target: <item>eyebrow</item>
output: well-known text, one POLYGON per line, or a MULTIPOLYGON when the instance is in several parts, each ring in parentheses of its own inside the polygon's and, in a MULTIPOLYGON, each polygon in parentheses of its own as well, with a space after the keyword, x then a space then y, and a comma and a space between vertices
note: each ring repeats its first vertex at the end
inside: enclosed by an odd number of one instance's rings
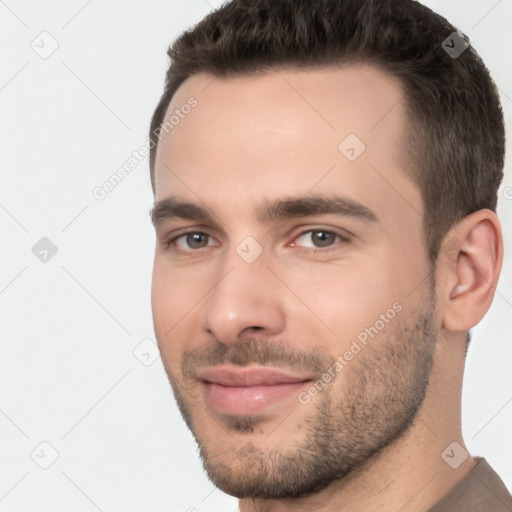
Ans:
MULTIPOLYGON (((288 218, 304 217, 308 216, 330 214, 352 218, 369 223, 378 223, 378 216, 365 206, 350 199, 338 196, 322 196, 314 195, 288 198, 272 201, 266 201, 256 209, 257 218, 259 222, 267 224, 288 218)), ((163 221, 177 218, 199 222, 214 222, 214 217, 207 208, 194 203, 183 201, 174 196, 156 202, 150 213, 151 220, 156 229, 163 221)))

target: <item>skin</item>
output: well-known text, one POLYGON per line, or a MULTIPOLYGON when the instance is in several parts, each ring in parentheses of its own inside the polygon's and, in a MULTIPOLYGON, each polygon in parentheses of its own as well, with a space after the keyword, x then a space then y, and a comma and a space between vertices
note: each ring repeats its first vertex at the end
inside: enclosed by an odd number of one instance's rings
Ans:
POLYGON ((303 510, 328 511, 427 511, 476 465, 471 455, 454 470, 440 456, 453 441, 466 451, 460 425, 460 406, 467 331, 479 322, 490 306, 501 267, 504 250, 499 222, 494 213, 484 209, 467 216, 447 233, 435 270, 428 260, 422 229, 423 200, 419 189, 410 178, 402 146, 406 120, 401 84, 371 65, 310 70, 282 69, 248 77, 217 78, 207 74, 194 75, 183 83, 170 104, 166 118, 192 96, 199 102, 196 108, 159 141, 155 168, 156 202, 172 196, 206 207, 214 218, 204 223, 176 218, 158 221, 152 290, 152 304, 155 332, 164 365, 182 415, 196 437, 207 474, 224 491, 240 497, 241 512, 303 510), (304 405, 295 395, 265 409, 261 415, 224 415, 208 406, 193 370, 230 361, 244 366, 265 366, 306 371, 319 378, 364 330, 397 302, 402 308, 323 390, 304 405), (361 204, 376 214, 378 223, 328 213, 261 223, 255 212, 262 201, 313 195, 337 194, 361 204), (351 132, 364 142, 366 149, 354 162, 347 160, 337 146, 351 132), (235 250, 248 235, 260 244, 263 253, 249 264, 235 250), (315 249, 314 229, 348 236, 348 241, 331 237, 332 243, 315 249), (202 247, 188 243, 184 231, 207 233, 202 247), (167 239, 182 236, 167 248, 167 239))

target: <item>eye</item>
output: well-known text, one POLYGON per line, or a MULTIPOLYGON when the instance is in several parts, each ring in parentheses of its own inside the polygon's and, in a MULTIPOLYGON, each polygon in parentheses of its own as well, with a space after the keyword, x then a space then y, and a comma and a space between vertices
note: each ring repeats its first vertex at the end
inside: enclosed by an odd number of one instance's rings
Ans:
POLYGON ((296 238, 293 244, 294 246, 311 247, 317 249, 317 248, 330 247, 338 241, 347 242, 349 241, 349 239, 335 232, 323 229, 316 229, 312 230, 309 230, 302 233, 296 238))
POLYGON ((191 250, 196 250, 204 248, 208 246, 214 245, 213 240, 208 234, 201 232, 188 232, 170 239, 164 242, 164 244, 167 248, 171 248, 173 245, 177 247, 178 251, 185 252, 191 252, 191 250))
MULTIPOLYGON (((313 250, 315 252, 320 249, 323 253, 329 251, 332 246, 334 250, 337 243, 347 243, 350 241, 349 237, 340 234, 334 231, 320 228, 305 231, 295 238, 291 245, 313 250)), ((215 241, 209 234, 199 231, 190 231, 167 239, 162 242, 165 248, 178 253, 189 254, 196 252, 198 253, 205 248, 217 245, 215 241)))

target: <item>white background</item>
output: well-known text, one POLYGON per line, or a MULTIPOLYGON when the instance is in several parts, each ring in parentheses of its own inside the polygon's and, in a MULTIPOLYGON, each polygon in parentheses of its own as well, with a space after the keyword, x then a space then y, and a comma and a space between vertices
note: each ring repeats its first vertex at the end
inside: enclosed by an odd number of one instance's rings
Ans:
MULTIPOLYGON (((150 303, 150 281, 155 237, 149 219, 152 197, 147 160, 143 161, 101 202, 92 196, 93 188, 103 183, 145 142, 152 112, 162 91, 169 43, 221 2, 209 0, 127 1, 70 0, 64 1, 0 0, 0 115, 1 159, 0 213, 2 240, 0 280, 1 346, 0 369, 0 510, 10 512, 109 511, 222 511, 236 506, 236 500, 215 489, 203 473, 194 441, 177 410, 160 358, 147 368, 132 353, 143 339, 154 340, 150 303), (43 60, 30 46, 42 31, 50 33, 60 46, 54 54, 43 60), (41 237, 48 237, 59 250, 49 262, 41 263, 31 251, 41 237), (50 462, 52 450, 40 442, 49 442, 60 455, 46 471, 37 465, 50 462)), ((463 433, 472 454, 485 456, 512 490, 512 394, 510 329, 512 325, 512 200, 504 198, 505 187, 512 187, 510 158, 499 200, 507 255, 496 297, 488 315, 475 330, 467 364, 463 402, 463 433)), ((487 64, 500 88, 508 129, 512 127, 511 31, 512 1, 508 0, 425 1, 466 33, 487 64)))

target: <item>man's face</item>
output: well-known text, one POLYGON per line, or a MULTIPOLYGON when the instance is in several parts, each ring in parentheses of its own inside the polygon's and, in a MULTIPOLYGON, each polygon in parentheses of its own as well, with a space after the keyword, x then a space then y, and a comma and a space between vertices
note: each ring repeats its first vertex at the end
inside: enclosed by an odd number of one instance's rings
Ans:
POLYGON ((374 67, 360 65, 337 69, 273 71, 253 77, 215 78, 208 74, 195 75, 184 82, 170 104, 165 121, 180 108, 180 119, 158 145, 155 173, 157 202, 171 198, 177 202, 191 203, 199 208, 157 208, 157 239, 152 290, 154 325, 162 359, 183 417, 198 442, 203 463, 214 484, 234 496, 273 498, 296 497, 319 491, 367 461, 407 429, 421 405, 428 382, 437 332, 434 289, 422 231, 423 206, 420 191, 408 176, 401 142, 405 127, 404 93, 398 83, 374 67), (193 109, 182 108, 192 96, 198 103, 193 109))

